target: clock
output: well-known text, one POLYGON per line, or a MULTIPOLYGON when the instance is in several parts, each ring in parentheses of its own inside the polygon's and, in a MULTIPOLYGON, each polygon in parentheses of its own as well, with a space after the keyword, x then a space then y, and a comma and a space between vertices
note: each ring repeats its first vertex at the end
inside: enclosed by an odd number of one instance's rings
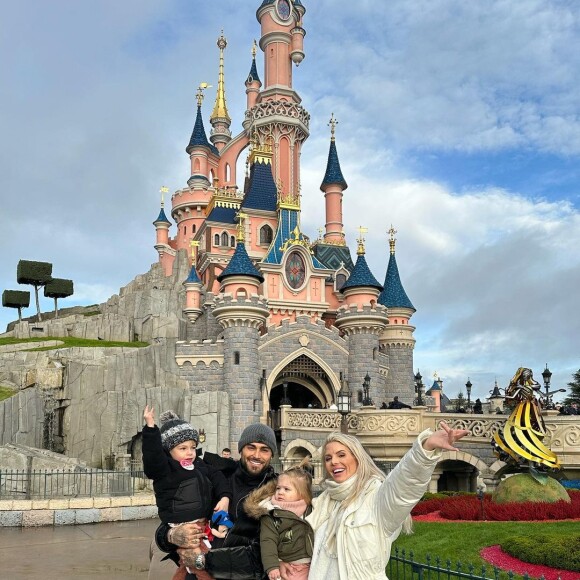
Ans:
POLYGON ((281 19, 285 21, 289 19, 291 15, 291 7, 290 0, 277 0, 276 9, 278 15, 281 19))
POLYGON ((306 274, 306 268, 304 260, 299 251, 292 251, 289 255, 286 262, 285 271, 286 279, 289 285, 293 289, 297 289, 304 285, 306 274))

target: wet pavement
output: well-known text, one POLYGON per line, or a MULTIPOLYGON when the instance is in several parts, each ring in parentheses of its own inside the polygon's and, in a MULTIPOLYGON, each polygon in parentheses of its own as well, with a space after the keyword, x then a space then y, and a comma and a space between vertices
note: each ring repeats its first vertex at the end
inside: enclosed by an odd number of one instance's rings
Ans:
POLYGON ((37 578, 43 580, 86 580, 98 578, 121 580, 148 579, 150 544, 159 521, 155 519, 54 527, 28 528, 0 528, 0 580, 17 580, 37 578))

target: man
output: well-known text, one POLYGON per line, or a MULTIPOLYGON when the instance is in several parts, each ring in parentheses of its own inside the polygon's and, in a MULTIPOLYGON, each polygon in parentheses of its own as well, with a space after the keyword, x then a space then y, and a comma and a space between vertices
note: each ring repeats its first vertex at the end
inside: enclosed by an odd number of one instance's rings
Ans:
POLYGON ((171 529, 162 524, 156 531, 156 543, 163 552, 178 552, 181 560, 193 573, 197 570, 205 570, 216 579, 261 580, 264 576, 260 555, 259 540, 259 521, 248 517, 243 508, 244 499, 255 489, 269 482, 277 477, 270 464, 277 446, 274 431, 268 426, 261 424, 251 424, 243 431, 238 444, 240 459, 238 465, 229 478, 232 494, 229 510, 229 516, 234 525, 224 540, 215 537, 211 551, 204 555, 195 551, 204 534, 195 524, 187 524, 171 529))
POLYGON ((222 449, 221 456, 224 458, 231 458, 231 451, 230 449, 226 447, 227 448, 222 449))
POLYGON ((389 404, 389 409, 396 409, 411 408, 410 406, 404 403, 399 401, 398 396, 395 396, 393 401, 389 404))

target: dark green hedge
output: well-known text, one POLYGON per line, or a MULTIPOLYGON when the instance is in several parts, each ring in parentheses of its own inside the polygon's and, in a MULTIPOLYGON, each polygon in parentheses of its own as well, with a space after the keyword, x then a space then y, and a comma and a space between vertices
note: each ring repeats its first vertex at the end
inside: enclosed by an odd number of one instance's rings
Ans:
POLYGON ((50 298, 65 298, 72 295, 74 293, 73 280, 54 278, 44 286, 44 296, 50 298))
POLYGON ((25 308, 29 306, 30 302, 30 292, 26 291, 10 290, 5 290, 2 295, 2 307, 19 308, 25 308))
POLYGON ((580 533, 569 535, 564 543, 559 535, 542 534, 535 534, 528 536, 516 536, 502 542, 501 547, 503 551, 523 561, 576 572, 580 572, 580 533))
POLYGON ((52 263, 34 261, 20 260, 17 266, 17 280, 19 284, 30 284, 36 286, 43 286, 52 279, 52 263))

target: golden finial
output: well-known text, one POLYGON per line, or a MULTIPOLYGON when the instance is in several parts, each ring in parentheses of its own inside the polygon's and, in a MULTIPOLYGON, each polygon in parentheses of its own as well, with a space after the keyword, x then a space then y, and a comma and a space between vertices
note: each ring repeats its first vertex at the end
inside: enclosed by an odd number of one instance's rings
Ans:
POLYGON ((215 103, 210 119, 210 122, 218 118, 228 120, 226 121, 231 121, 227 109, 225 93, 224 72, 224 51, 227 46, 227 42, 222 30, 221 34, 217 41, 217 45, 220 50, 219 67, 218 84, 215 103))
POLYGON ((254 38, 252 49, 251 51, 253 59, 257 58, 256 57, 257 51, 257 43, 255 39, 254 38))
POLYGON ((331 128, 331 140, 334 141, 335 139, 335 132, 336 126, 338 123, 334 116, 334 113, 331 113, 331 118, 328 124, 331 128))
POLYGON ((195 264, 196 260, 196 248, 198 248, 200 244, 200 242, 192 239, 190 242, 191 251, 192 263, 193 264, 195 264))
POLYGON ((357 240, 358 245, 357 250, 357 255, 364 255, 365 253, 365 249, 364 245, 365 239, 364 234, 368 232, 368 228, 361 226, 359 226, 359 237, 357 240))
POLYGON ((276 185, 278 197, 279 199, 282 195, 283 191, 283 183, 281 179, 279 177, 276 181, 276 185))
POLYGON ((204 97, 204 93, 203 91, 208 88, 211 88, 212 86, 205 82, 201 82, 199 86, 196 93, 196 97, 198 106, 201 108, 204 97))
POLYGON ((389 241, 390 249, 390 254, 393 255, 395 254, 395 246, 396 240, 395 236, 397 233, 397 229, 396 231, 391 223, 390 229, 386 232, 388 233, 390 237, 389 241))
POLYGON ((169 192, 169 190, 166 186, 162 186, 159 191, 161 194, 161 208, 165 207, 164 206, 164 195, 169 192))
POLYGON ((237 238, 238 242, 244 242, 244 221, 248 216, 248 215, 240 211, 235 214, 238 220, 237 230, 238 232, 237 238))

